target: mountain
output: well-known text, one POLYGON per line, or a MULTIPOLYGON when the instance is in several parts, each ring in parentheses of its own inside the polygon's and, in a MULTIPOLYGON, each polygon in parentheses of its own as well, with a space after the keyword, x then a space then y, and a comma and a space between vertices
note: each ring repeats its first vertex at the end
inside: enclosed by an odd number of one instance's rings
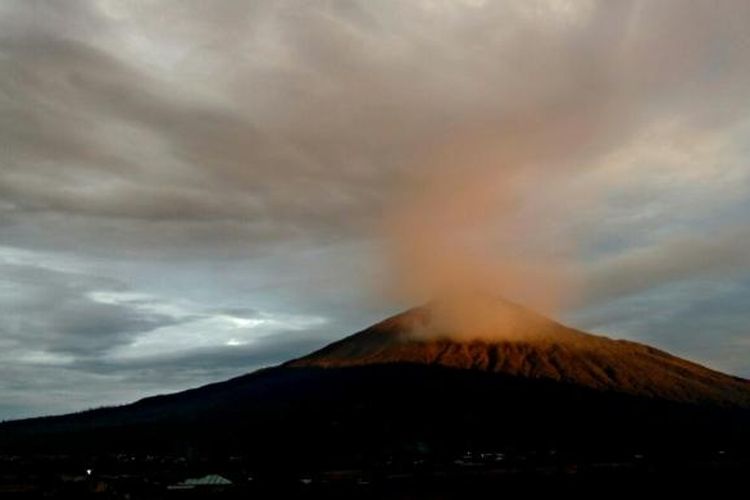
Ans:
POLYGON ((93 410, 70 415, 22 420, 0 425, 0 452, 110 453, 128 451, 175 453, 240 454, 250 457, 258 467, 321 467, 325 464, 379 463, 387 457, 419 454, 442 458, 467 449, 562 449, 577 453, 631 453, 648 449, 673 454, 691 453, 699 449, 749 449, 750 383, 670 355, 646 345, 610 339, 574 330, 504 300, 484 300, 467 304, 433 303, 404 312, 304 357, 223 382, 175 394, 148 398, 125 406, 93 410))
POLYGON ((489 328, 489 333, 480 333, 475 337, 457 327, 441 333, 440 326, 446 313, 440 304, 413 309, 388 319, 302 358, 285 363, 287 367, 338 367, 410 363, 505 374, 516 377, 551 380, 599 390, 629 394, 641 397, 693 403, 712 403, 731 406, 750 407, 750 382, 715 371, 643 344, 585 333, 562 325, 522 307, 500 299, 483 299, 484 303, 473 304, 466 312, 462 306, 455 317, 460 320, 466 313, 474 318, 478 312, 484 319, 482 327, 489 328))

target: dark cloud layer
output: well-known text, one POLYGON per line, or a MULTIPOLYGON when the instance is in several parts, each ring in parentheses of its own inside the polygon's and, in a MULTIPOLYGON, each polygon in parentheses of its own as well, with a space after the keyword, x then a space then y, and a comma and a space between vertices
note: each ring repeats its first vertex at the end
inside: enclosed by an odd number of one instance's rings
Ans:
MULTIPOLYGON (((582 292, 568 315, 582 325, 649 341, 725 370, 750 375, 739 353, 746 353, 744 301, 750 251, 746 218, 750 204, 750 34, 750 4, 743 1, 708 2, 480 1, 357 2, 215 1, 68 1, 17 0, 0 5, 0 345, 4 349, 0 416, 48 413, 186 387, 285 359, 360 327, 399 306, 368 291, 383 288, 381 224, 412 199, 431 199, 426 228, 447 234, 451 206, 426 188, 437 173, 457 182, 438 192, 446 201, 467 186, 502 184, 523 165, 531 188, 504 195, 498 207, 532 201, 520 214, 527 245, 578 256, 571 264, 582 292)), ((490 209, 481 216, 489 229, 505 228, 490 209)))
POLYGON ((109 288, 122 286, 107 280, 27 266, 2 265, 0 269, 5 284, 13 290, 13 295, 0 304, 0 314, 4 319, 0 329, 3 339, 31 346, 40 352, 85 357, 94 356, 120 344, 127 344, 138 334, 174 323, 173 319, 161 314, 139 312, 122 305, 96 302, 87 296, 89 292, 103 286, 109 288))

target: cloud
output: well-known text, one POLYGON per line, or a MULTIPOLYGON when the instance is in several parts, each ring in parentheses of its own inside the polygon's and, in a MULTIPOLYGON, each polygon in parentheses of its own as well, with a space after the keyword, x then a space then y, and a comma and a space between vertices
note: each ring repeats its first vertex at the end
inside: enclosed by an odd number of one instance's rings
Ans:
POLYGON ((28 266, 2 265, 3 285, 0 307, 4 320, 0 330, 4 341, 23 346, 33 346, 33 351, 19 354, 22 358, 53 361, 57 359, 66 360, 70 357, 98 355, 116 345, 129 342, 136 334, 173 323, 173 319, 165 315, 143 312, 137 315, 129 308, 114 304, 101 303, 90 299, 87 294, 91 288, 118 285, 108 280, 82 275, 52 271, 28 266))
MULTIPOLYGON (((40 1, 36 7, 8 7, 3 17, 7 35, 2 39, 4 86, 2 141, 7 152, 0 190, 10 225, 50 225, 54 213, 70 220, 70 230, 88 239, 86 248, 112 248, 110 233, 122 234, 116 246, 138 252, 193 247, 216 247, 222 238, 241 242, 232 251, 296 237, 320 241, 367 234, 405 180, 430 167, 411 161, 441 142, 462 141, 478 131, 504 147, 503 155, 564 164, 592 163, 589 156, 621 140, 656 115, 675 114, 696 124, 729 122, 741 116, 748 68, 742 43, 747 13, 741 3, 678 10, 671 4, 624 3, 612 6, 585 3, 575 8, 545 2, 447 6, 434 3, 382 6, 354 3, 303 6, 273 2, 216 2, 209 10, 199 4, 143 3, 114 7, 106 2, 76 2, 69 12, 40 1)), ((51 230, 48 244, 71 245, 51 230)), ((30 236, 17 235, 18 241, 29 245, 30 236)))
POLYGON ((19 349, 14 356, 31 362, 69 364, 92 359, 131 360, 145 358, 156 360, 166 357, 191 355, 198 351, 226 346, 232 347, 250 345, 280 332, 310 332, 326 324, 326 318, 293 314, 269 313, 246 307, 210 308, 184 300, 163 299, 152 295, 132 292, 124 283, 109 278, 51 270, 38 267, 0 264, 4 279, 0 295, 0 311, 3 315, 2 341, 19 349))
POLYGON ((590 268, 587 287, 590 301, 605 301, 622 296, 633 294, 684 280, 709 279, 720 279, 745 274, 750 268, 750 228, 744 226, 696 236, 692 235, 674 238, 660 242, 656 245, 639 248, 603 260, 590 268))
POLYGON ((17 417, 68 411, 105 404, 115 404, 152 394, 184 389, 212 381, 217 381, 298 355, 322 345, 330 334, 325 329, 330 326, 324 317, 284 313, 244 306, 195 303, 184 297, 163 296, 133 290, 122 275, 117 278, 84 271, 81 267, 86 264, 28 251, 2 248, 0 252, 0 270, 4 279, 0 282, 0 375, 3 380, 3 405, 0 417, 17 417))
POLYGON ((639 341, 667 349, 673 353, 730 373, 746 376, 750 367, 747 361, 748 325, 747 317, 750 275, 744 270, 741 275, 730 278, 726 276, 700 280, 675 282, 636 294, 621 296, 598 306, 579 310, 568 319, 591 331, 605 331, 611 336, 639 341))

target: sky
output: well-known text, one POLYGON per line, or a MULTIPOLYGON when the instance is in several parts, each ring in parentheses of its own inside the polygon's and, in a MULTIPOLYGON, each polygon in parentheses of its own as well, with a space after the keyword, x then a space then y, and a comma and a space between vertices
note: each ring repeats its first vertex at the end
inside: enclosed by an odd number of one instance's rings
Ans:
POLYGON ((750 378, 750 29, 750 3, 743 1, 510 1, 454 0, 376 1, 0 0, 0 419, 58 413, 120 403, 217 381, 304 354, 409 306, 416 296, 399 292, 455 284, 456 276, 484 277, 513 299, 548 310, 572 327, 651 344, 723 371, 750 378))

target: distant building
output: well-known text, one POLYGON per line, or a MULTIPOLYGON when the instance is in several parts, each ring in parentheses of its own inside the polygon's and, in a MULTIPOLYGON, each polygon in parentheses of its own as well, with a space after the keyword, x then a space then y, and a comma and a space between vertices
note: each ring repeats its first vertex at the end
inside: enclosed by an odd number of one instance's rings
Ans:
POLYGON ((217 474, 211 474, 197 478, 190 478, 176 484, 168 486, 168 490, 190 490, 199 488, 202 489, 222 489, 233 485, 233 483, 229 480, 217 474))

